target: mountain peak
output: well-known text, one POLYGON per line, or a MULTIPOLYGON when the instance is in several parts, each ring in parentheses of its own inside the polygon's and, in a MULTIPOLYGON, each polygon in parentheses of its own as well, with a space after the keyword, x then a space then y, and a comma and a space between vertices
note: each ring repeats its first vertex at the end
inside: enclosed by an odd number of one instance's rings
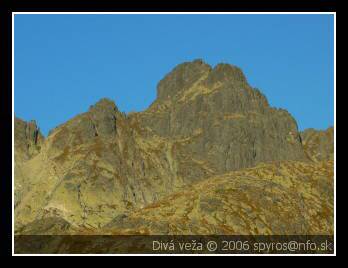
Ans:
POLYGON ((190 88, 198 82, 202 80, 206 80, 206 85, 210 87, 217 83, 223 83, 227 82, 247 84, 247 80, 242 70, 237 66, 225 63, 219 63, 213 69, 209 64, 205 63, 202 59, 196 59, 190 62, 185 62, 178 65, 168 74, 159 82, 157 89, 157 95, 159 100, 163 100, 165 99, 174 97, 179 91, 183 91, 190 88))
POLYGON ((118 112, 118 109, 114 101, 108 98, 101 98, 100 100, 90 107, 90 111, 99 110, 114 112, 118 112))
POLYGON ((211 73, 209 77, 210 82, 215 82, 219 81, 222 82, 226 80, 236 81, 244 83, 248 82, 242 70, 238 67, 234 65, 223 63, 218 63, 214 68, 211 73))
POLYGON ((191 62, 185 62, 178 65, 158 83, 157 92, 158 99, 163 99, 174 96, 180 91, 190 87, 191 86, 204 75, 208 73, 212 70, 211 66, 206 63, 201 59, 197 59, 191 62))

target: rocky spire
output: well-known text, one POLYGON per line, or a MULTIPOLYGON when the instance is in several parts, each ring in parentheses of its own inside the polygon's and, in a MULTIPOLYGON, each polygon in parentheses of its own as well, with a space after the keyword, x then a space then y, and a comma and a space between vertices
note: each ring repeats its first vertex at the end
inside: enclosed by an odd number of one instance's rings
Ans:
POLYGON ((117 107, 113 101, 104 97, 103 99, 99 100, 96 104, 90 107, 89 112, 89 117, 93 124, 96 131, 96 135, 107 136, 116 134, 116 124, 117 118, 121 115, 117 107))
POLYGON ((24 157, 25 159, 29 159, 40 151, 41 146, 44 141, 44 137, 41 133, 39 129, 35 120, 30 120, 32 121, 27 122, 15 116, 14 123, 15 132, 14 139, 15 147, 18 152, 18 156, 24 157))

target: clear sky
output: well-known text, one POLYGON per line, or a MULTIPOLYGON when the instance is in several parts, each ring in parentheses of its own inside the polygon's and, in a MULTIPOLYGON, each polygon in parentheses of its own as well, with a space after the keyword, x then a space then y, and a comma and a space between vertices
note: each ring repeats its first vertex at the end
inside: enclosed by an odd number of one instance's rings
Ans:
POLYGON ((89 107, 103 97, 113 99, 120 110, 126 112, 144 110, 155 100, 157 82, 175 66, 180 63, 200 58, 213 66, 221 62, 230 63, 241 67, 251 85, 260 89, 267 97, 272 106, 286 109, 296 118, 300 130, 310 127, 324 129, 334 124, 334 15, 240 15, 15 15, 15 76, 14 99, 16 116, 26 120, 36 119, 44 135, 51 129, 78 114, 87 111, 89 107))

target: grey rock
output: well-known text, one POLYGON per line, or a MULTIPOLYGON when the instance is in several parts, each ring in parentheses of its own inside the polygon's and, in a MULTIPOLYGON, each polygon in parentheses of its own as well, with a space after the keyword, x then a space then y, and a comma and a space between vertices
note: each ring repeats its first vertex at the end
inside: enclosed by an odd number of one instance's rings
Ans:
POLYGON ((329 129, 323 130, 307 129, 301 132, 301 140, 304 148, 307 155, 311 160, 316 161, 334 160, 334 128, 332 127, 327 128, 329 129))
MULTIPOLYGON (((260 162, 279 160, 302 160, 306 159, 296 121, 286 110, 271 108, 266 98, 259 90, 251 87, 248 83, 242 71, 237 67, 226 64, 219 64, 213 69, 206 64, 195 61, 190 64, 186 63, 175 68, 159 85, 158 99, 146 112, 140 115, 142 125, 151 128, 157 135, 172 139, 179 139, 192 138, 192 142, 186 145, 183 151, 198 160, 204 161, 219 173, 252 166, 260 162), (171 97, 169 103, 164 107, 163 98, 164 92, 171 97), (187 74, 192 74, 192 79, 187 78, 187 74)), ((194 171, 189 177, 196 177, 200 175, 194 171)))
POLYGON ((15 116, 14 121, 14 144, 15 148, 16 156, 27 160, 35 156, 39 152, 44 141, 44 137, 41 133, 37 125, 35 120, 31 120, 29 123, 15 116))

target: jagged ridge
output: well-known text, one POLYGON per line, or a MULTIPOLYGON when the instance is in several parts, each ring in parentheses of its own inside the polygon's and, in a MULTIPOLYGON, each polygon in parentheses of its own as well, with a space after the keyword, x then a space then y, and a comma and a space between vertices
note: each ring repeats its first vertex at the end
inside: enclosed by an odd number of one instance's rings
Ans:
MULTIPOLYGON (((27 156, 25 162, 16 156, 16 191, 17 196, 15 214, 17 232, 22 232, 27 225, 55 218, 64 219, 73 229, 90 228, 96 231, 117 217, 148 207, 174 193, 180 193, 189 185, 206 180, 214 176, 220 176, 231 171, 252 167, 261 163, 277 161, 295 161, 307 162, 312 160, 305 145, 306 134, 301 138, 295 119, 285 110, 270 107, 266 98, 260 91, 250 86, 241 70, 237 67, 226 64, 218 64, 214 69, 201 60, 180 64, 158 84, 156 101, 145 111, 128 115, 122 114, 111 100, 103 99, 93 106, 85 113, 81 114, 52 130, 46 140, 39 135, 35 124, 34 131, 35 135, 30 135, 30 146, 34 145, 35 153, 27 156)), ((23 141, 23 127, 16 127, 15 144, 29 144, 23 141)), ((15 156, 20 155, 24 146, 15 146, 15 156)), ((266 232, 277 233, 273 226, 266 232)), ((330 159, 325 153, 319 160, 330 159)), ((17 126, 23 125, 20 120, 15 119, 17 126)), ((327 232, 326 226, 319 230, 327 232)))

